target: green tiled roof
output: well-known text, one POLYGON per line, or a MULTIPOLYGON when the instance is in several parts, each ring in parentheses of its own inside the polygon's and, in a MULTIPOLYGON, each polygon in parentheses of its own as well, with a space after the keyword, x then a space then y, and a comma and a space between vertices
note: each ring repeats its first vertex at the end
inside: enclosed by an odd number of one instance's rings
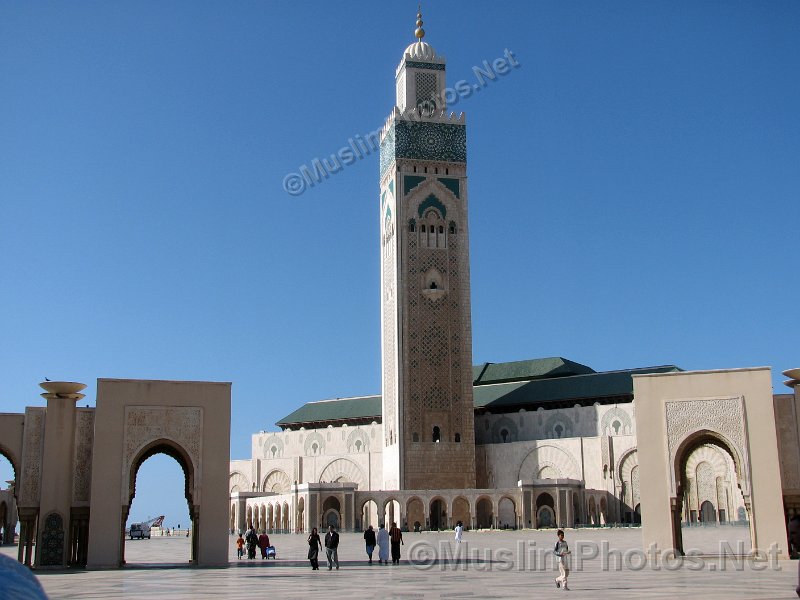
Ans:
POLYGON ((473 381, 476 386, 492 383, 499 383, 517 381, 527 381, 532 379, 558 377, 596 373, 590 367, 559 357, 551 357, 521 361, 498 363, 487 363, 473 367, 473 381))
MULTIPOLYGON (((488 410, 509 410, 515 407, 532 406, 618 397, 632 396, 633 388, 632 375, 637 374, 676 372, 682 370, 673 365, 597 373, 588 367, 562 358, 548 358, 508 363, 488 363, 474 367, 476 382, 473 393, 475 409, 488 410)), ((369 396, 309 402, 275 424, 280 427, 317 426, 323 423, 380 419, 382 412, 381 395, 369 396)))
POLYGON ((487 409, 500 408, 513 406, 542 404, 589 399, 633 395, 632 375, 639 374, 675 372, 681 370, 674 366, 656 367, 586 374, 573 376, 508 383, 475 386, 473 393, 475 407, 487 409))
POLYGON ((306 403, 297 410, 275 423, 280 427, 309 423, 352 420, 374 418, 380 418, 382 413, 381 395, 326 400, 306 403))

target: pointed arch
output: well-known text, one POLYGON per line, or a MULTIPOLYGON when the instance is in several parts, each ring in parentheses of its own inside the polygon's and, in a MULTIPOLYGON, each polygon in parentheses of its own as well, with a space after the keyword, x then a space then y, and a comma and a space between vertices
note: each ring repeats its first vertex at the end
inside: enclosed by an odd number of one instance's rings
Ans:
POLYGON ((288 474, 286 474, 282 469, 274 469, 265 476, 261 486, 261 491, 265 492, 284 493, 289 492, 291 488, 292 482, 288 474))
POLYGON ((523 460, 518 471, 518 480, 528 481, 537 477, 543 467, 550 467, 560 474, 561 478, 582 479, 577 462, 568 450, 552 445, 544 445, 533 449, 523 460))
POLYGON ((356 483, 360 489, 366 489, 366 481, 362 469, 351 460, 340 458, 334 460, 325 467, 322 471, 319 478, 320 483, 341 481, 352 482, 356 483))
POLYGON ((229 493, 240 492, 246 492, 251 491, 251 484, 249 478, 240 471, 234 471, 230 473, 229 484, 229 493))

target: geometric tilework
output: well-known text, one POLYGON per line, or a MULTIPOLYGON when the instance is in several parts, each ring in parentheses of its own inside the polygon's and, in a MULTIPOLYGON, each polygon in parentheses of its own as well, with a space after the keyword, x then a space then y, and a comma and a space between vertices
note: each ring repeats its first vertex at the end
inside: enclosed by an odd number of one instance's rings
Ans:
POLYGON ((445 70, 445 65, 443 64, 431 63, 410 61, 406 61, 404 65, 408 68, 418 68, 434 70, 445 70))
POLYGON ((455 197, 460 199, 460 189, 459 180, 455 178, 440 178, 442 177, 436 179, 446 187, 453 193, 455 197))
POLYGON ((461 124, 417 121, 397 119, 392 124, 381 142, 380 151, 380 171, 381 179, 389 167, 397 158, 450 162, 466 163, 466 126, 461 124))
POLYGON ((425 160, 432 160, 452 162, 466 162, 466 126, 461 124, 398 120, 395 124, 395 157, 425 160))

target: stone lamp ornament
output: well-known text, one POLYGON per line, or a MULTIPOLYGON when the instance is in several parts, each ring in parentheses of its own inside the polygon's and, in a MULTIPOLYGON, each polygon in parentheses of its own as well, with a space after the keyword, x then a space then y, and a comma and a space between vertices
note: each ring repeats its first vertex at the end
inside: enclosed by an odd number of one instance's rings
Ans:
POLYGON ((795 368, 783 371, 783 375, 789 378, 783 383, 788 387, 793 388, 799 384, 800 384, 800 368, 795 368))
POLYGON ((46 391, 40 395, 44 398, 49 399, 58 398, 69 399, 77 401, 85 397, 85 394, 79 393, 86 388, 86 384, 73 382, 46 381, 39 384, 41 388, 46 391))

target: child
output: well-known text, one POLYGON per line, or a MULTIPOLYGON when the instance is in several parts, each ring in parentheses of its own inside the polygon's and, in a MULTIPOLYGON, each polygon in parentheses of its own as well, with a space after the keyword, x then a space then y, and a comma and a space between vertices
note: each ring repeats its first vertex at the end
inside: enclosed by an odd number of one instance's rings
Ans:
POLYGON ((567 542, 564 539, 564 530, 557 530, 558 541, 556 543, 554 551, 555 556, 559 557, 559 577, 555 579, 556 588, 561 588, 565 591, 569 591, 567 584, 567 580, 569 573, 567 558, 570 552, 567 542))
POLYGON ((244 540, 242 534, 240 533, 237 540, 236 539, 237 553, 237 558, 240 559, 243 557, 244 540))

